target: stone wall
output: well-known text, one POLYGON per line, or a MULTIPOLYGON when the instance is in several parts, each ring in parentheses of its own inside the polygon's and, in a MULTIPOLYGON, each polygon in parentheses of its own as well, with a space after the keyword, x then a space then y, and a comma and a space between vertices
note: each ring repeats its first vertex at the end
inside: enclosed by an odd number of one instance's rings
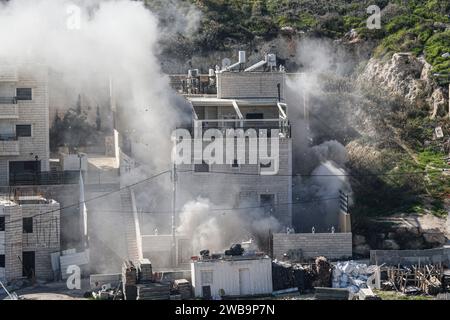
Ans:
POLYGON ((302 252, 303 259, 307 260, 316 258, 318 256, 324 256, 329 259, 344 259, 352 256, 352 233, 302 233, 300 234, 273 234, 273 257, 277 259, 282 259, 284 254, 291 250, 296 250, 300 249, 302 252))
POLYGON ((370 250, 370 264, 378 264, 397 265, 399 264, 404 265, 433 264, 437 264, 442 263, 448 266, 450 262, 450 248, 449 247, 445 248, 441 248, 424 250, 370 250))
POLYGON ((233 98, 269 98, 278 99, 278 84, 281 84, 281 97, 284 98, 285 94, 285 74, 278 72, 225 72, 217 74, 217 97, 222 99, 233 98))

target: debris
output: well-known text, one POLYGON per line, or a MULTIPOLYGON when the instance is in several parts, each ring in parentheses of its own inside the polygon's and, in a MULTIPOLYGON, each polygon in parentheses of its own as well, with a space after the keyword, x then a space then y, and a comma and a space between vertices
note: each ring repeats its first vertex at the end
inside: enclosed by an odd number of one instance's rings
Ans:
POLYGON ((170 284, 167 282, 155 283, 140 284, 136 285, 137 291, 137 300, 170 300, 170 284))
POLYGON ((315 287, 330 287, 331 285, 331 281, 332 269, 331 265, 325 257, 317 257, 315 261, 315 265, 316 277, 312 284, 315 287))
POLYGON ((191 299, 192 295, 192 291, 191 284, 186 279, 183 279, 179 280, 175 280, 174 283, 174 288, 180 295, 182 300, 186 300, 191 299))
POLYGON ((142 259, 138 261, 137 266, 138 275, 138 279, 140 283, 144 282, 153 281, 152 265, 149 259, 142 259))
POLYGON ((339 288, 332 288, 316 287, 315 290, 315 299, 318 300, 349 300, 349 298, 350 294, 348 290, 339 288))
MULTIPOLYGON (((334 288, 347 288, 351 292, 355 294, 359 292, 361 288, 368 288, 368 282, 375 280, 376 284, 379 281, 373 277, 374 274, 377 270, 378 266, 371 266, 369 267, 365 264, 360 264, 353 261, 348 261, 346 262, 338 262, 333 272, 333 279, 332 283, 334 288)), ((377 284, 374 286, 378 286, 377 284)))
POLYGON ((121 274, 94 274, 90 275, 90 286, 92 290, 97 290, 101 288, 104 284, 110 284, 110 286, 116 287, 121 281, 121 274))
POLYGON ((431 295, 435 295, 442 292, 442 285, 441 280, 444 273, 441 265, 438 266, 434 265, 428 265, 416 266, 414 265, 409 267, 402 266, 392 267, 388 268, 388 280, 395 284, 397 290, 407 294, 413 295, 423 293, 431 295))
POLYGON ((361 288, 358 295, 359 300, 380 300, 382 299, 375 294, 374 294, 371 288, 361 288))
POLYGON ((233 244, 229 250, 226 250, 224 254, 227 256, 239 256, 243 255, 244 251, 244 250, 241 245, 242 244, 233 244))

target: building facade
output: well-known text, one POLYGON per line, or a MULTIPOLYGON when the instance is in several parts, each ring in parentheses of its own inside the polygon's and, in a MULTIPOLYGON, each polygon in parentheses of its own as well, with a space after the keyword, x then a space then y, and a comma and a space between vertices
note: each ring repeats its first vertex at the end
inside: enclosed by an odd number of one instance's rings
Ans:
POLYGON ((30 184, 36 184, 35 180, 39 178, 38 172, 49 171, 49 123, 48 68, 34 64, 22 64, 13 66, 0 66, 0 185, 14 184, 18 181, 29 180, 30 184))
POLYGON ((287 105, 285 103, 285 73, 280 71, 266 72, 241 72, 221 71, 216 73, 217 95, 185 95, 193 107, 193 128, 185 128, 191 132, 193 150, 199 139, 204 152, 210 142, 203 139, 207 133, 214 136, 209 140, 222 144, 224 152, 221 163, 212 163, 205 160, 200 160, 195 150, 191 155, 192 161, 188 164, 183 163, 177 166, 177 204, 181 205, 190 200, 200 197, 208 199, 219 207, 235 208, 240 210, 247 207, 255 207, 276 218, 283 227, 292 226, 292 145, 287 105), (226 143, 230 135, 235 144, 230 148, 226 143), (240 132, 244 134, 243 144, 237 143, 240 132), (254 146, 250 141, 252 133, 257 135, 254 146), (272 148, 273 139, 277 139, 278 148, 272 148), (267 152, 262 152, 263 143, 267 143, 267 152), (245 155, 245 159, 238 154, 245 155))
POLYGON ((54 274, 51 261, 51 253, 60 252, 60 204, 54 200, 50 200, 37 196, 30 197, 17 197, 14 199, 5 199, 0 202, 0 281, 10 281, 24 277, 32 278, 33 277, 40 280, 54 280, 54 274))

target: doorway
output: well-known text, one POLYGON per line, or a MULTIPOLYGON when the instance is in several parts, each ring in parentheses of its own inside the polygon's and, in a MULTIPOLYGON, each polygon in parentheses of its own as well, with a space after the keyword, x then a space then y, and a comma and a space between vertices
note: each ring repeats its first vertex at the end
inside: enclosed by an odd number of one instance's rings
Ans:
POLYGON ((22 265, 23 263, 23 276, 28 278, 28 279, 32 278, 35 272, 35 252, 33 251, 29 251, 27 252, 23 252, 22 265))

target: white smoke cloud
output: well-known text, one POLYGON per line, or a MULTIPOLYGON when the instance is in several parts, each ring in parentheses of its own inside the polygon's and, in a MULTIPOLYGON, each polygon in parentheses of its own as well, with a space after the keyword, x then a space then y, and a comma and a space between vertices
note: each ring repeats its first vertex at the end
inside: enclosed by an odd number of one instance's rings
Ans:
POLYGON ((200 250, 207 249, 213 252, 221 252, 235 243, 240 243, 248 240, 253 237, 258 243, 269 237, 269 232, 275 232, 280 231, 281 227, 278 221, 272 216, 265 215, 262 210, 258 209, 234 210, 225 209, 221 210, 207 199, 199 198, 197 200, 186 203, 183 208, 180 217, 180 225, 177 230, 177 233, 190 237, 192 241, 194 252, 198 253, 200 250))

